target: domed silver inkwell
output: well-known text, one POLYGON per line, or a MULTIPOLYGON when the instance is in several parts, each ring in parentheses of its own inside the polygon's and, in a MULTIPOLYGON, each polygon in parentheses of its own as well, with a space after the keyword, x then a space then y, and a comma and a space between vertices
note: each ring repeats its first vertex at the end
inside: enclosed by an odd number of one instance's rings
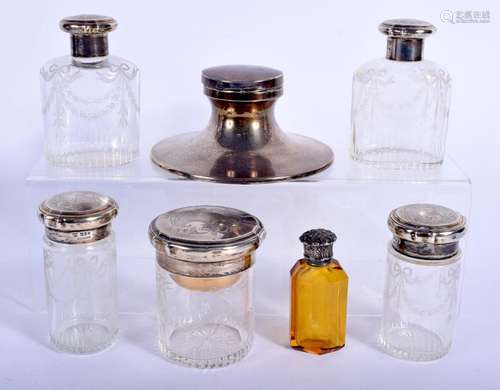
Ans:
POLYGON ((333 161, 333 152, 327 145, 305 136, 285 133, 281 130, 274 117, 274 103, 283 91, 283 75, 281 71, 265 67, 242 65, 228 65, 205 69, 202 73, 203 90, 212 103, 212 115, 207 127, 202 131, 182 134, 165 139, 154 146, 151 153, 152 161, 162 168, 188 178, 241 184, 278 181, 299 178, 315 174, 329 167, 333 161))

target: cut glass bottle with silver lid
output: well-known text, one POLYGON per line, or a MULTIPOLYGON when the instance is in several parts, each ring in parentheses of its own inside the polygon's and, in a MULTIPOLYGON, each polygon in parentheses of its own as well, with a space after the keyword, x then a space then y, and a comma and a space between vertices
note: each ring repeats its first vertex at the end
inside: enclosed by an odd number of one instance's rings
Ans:
POLYGON ((118 207, 115 201, 109 197, 94 192, 77 191, 58 194, 43 202, 39 208, 39 215, 45 227, 44 246, 44 265, 49 321, 49 332, 51 344, 58 350, 75 354, 86 354, 100 351, 112 345, 118 334, 117 279, 115 239, 111 227, 111 222, 117 213, 118 207))
POLYGON ((60 26, 62 30, 69 33, 71 38, 71 55, 56 58, 43 65, 40 71, 43 119, 45 131, 45 154, 48 161, 54 165, 72 167, 103 167, 124 164, 138 157, 139 148, 139 70, 134 64, 122 58, 110 55, 108 51, 108 33, 116 29, 117 23, 113 18, 96 15, 78 15, 61 19, 60 26))
POLYGON ((254 328, 254 319, 252 267, 255 259, 255 252, 264 238, 265 232, 261 222, 254 216, 236 209, 216 206, 195 206, 173 210, 159 216, 151 222, 149 230, 151 241, 156 249, 156 270, 158 303, 159 343, 161 354, 169 360, 192 367, 203 368, 221 367, 240 361, 249 351, 252 344, 254 328))
POLYGON ((447 354, 451 347, 454 326, 457 316, 459 301, 459 288, 462 259, 459 242, 467 230, 465 217, 446 207, 430 204, 412 204, 395 209, 390 213, 388 224, 394 236, 388 247, 383 316, 380 335, 380 344, 387 353, 398 358, 417 361, 425 361, 437 359, 447 354))
POLYGON ((355 71, 353 78, 352 95, 351 128, 352 134, 351 155, 354 160, 390 168, 416 168, 431 167, 442 163, 444 157, 448 123, 448 117, 450 102, 451 80, 447 71, 439 65, 423 58, 424 40, 437 30, 431 23, 412 19, 395 19, 386 21, 379 25, 379 30, 388 36, 386 58, 377 59, 363 65, 355 71))

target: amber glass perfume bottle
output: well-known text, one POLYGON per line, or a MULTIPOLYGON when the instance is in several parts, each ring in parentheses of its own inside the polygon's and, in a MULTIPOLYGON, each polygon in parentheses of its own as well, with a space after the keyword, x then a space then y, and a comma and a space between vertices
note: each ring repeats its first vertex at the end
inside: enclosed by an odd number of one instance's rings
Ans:
POLYGON ((323 229, 314 229, 306 232, 299 239, 304 245, 304 258, 297 261, 291 270, 291 305, 290 344, 292 348, 310 353, 321 354, 332 352, 345 346, 348 277, 337 260, 333 258, 333 244, 337 238, 333 232, 323 229))

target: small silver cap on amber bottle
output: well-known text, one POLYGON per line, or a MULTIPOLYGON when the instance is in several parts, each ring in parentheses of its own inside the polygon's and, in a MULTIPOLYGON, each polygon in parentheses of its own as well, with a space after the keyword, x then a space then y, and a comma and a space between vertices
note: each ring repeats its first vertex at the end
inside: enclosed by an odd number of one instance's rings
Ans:
POLYGON ((116 19, 106 16, 86 14, 71 16, 63 18, 60 22, 60 29, 71 34, 71 40, 72 56, 78 58, 83 58, 104 57, 108 55, 108 39, 107 34, 116 29, 117 25, 116 19))
POLYGON ((423 259, 435 260, 446 259, 456 255, 459 251, 459 239, 463 237, 466 231, 466 218, 454 210, 442 206, 431 204, 410 204, 398 208, 391 211, 388 220, 388 224, 389 228, 394 235, 392 245, 395 250, 407 256, 423 259))
POLYGON ((333 244, 337 238, 335 234, 331 231, 326 229, 313 229, 303 233, 299 239, 304 244, 304 258, 313 263, 322 263, 331 260, 333 257, 333 244))
POLYGON ((422 60, 423 46, 423 39, 432 34, 436 31, 436 27, 428 22, 415 19, 392 19, 382 22, 379 26, 379 31, 388 36, 386 58, 391 60, 400 61, 418 61, 422 60))

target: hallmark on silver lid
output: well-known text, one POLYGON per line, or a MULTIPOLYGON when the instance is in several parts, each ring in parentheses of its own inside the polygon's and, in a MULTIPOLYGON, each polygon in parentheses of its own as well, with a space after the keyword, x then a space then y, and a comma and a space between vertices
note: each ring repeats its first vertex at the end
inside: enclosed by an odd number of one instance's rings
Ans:
POLYGON ((118 205, 112 198, 95 192, 87 191, 72 191, 57 194, 41 203, 38 210, 38 214, 46 229, 46 233, 49 238, 54 241, 71 244, 89 243, 100 240, 108 236, 111 231, 110 226, 112 219, 118 214, 118 205))
POLYGON ((265 230, 260 220, 250 214, 236 209, 218 206, 192 206, 173 210, 160 215, 151 222, 149 229, 149 235, 152 243, 156 249, 158 263, 170 272, 193 277, 217 277, 241 272, 253 265, 253 253, 259 246, 265 236, 265 230))

